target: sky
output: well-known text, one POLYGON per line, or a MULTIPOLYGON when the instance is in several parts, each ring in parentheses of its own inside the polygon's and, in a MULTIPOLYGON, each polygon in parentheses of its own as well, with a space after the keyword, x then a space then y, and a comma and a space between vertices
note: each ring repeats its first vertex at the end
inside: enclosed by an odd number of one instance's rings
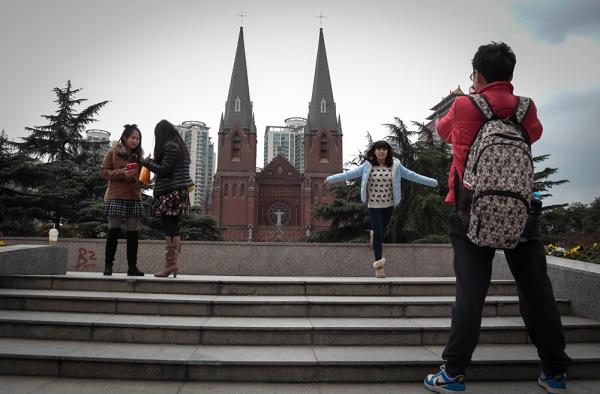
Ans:
POLYGON ((478 46, 493 41, 506 41, 516 53, 517 63, 513 80, 516 94, 534 98, 545 130, 541 140, 532 146, 534 155, 551 154, 541 165, 560 169, 552 179, 567 179, 571 182, 554 188, 546 203, 590 202, 600 195, 600 131, 597 123, 600 98, 600 0, 417 1, 397 0, 303 0, 215 0, 0 0, 0 127, 14 140, 27 135, 25 127, 46 125, 42 116, 56 111, 54 87, 64 88, 68 79, 88 104, 109 100, 91 127, 106 130, 117 140, 125 123, 137 123, 142 131, 144 150, 153 150, 153 128, 163 118, 175 124, 190 120, 205 122, 215 143, 220 119, 227 97, 240 24, 243 23, 249 82, 258 132, 257 167, 263 167, 263 142, 265 126, 283 125, 286 118, 294 116, 306 117, 311 94, 321 17, 335 101, 344 134, 344 161, 349 161, 365 148, 367 131, 377 140, 389 134, 385 125, 398 117, 408 124, 412 121, 423 122, 434 105, 459 85, 466 92, 470 84, 471 60, 478 46))

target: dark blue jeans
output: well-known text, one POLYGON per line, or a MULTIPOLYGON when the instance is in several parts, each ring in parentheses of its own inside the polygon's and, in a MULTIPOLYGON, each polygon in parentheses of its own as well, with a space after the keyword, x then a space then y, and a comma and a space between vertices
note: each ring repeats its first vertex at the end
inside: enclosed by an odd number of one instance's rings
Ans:
POLYGON ((371 226, 373 233, 373 249, 375 260, 380 260, 382 257, 382 247, 385 231, 391 219, 393 212, 394 206, 384 208, 368 208, 369 218, 371 226))

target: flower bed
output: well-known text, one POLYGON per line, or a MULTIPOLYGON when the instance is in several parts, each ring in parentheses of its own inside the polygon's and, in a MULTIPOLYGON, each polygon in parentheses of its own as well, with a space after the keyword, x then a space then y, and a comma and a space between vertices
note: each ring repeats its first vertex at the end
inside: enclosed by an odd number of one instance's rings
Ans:
POLYGON ((546 254, 564 258, 595 263, 600 264, 600 244, 596 242, 589 247, 584 248, 580 245, 576 245, 571 247, 565 247, 551 243, 545 246, 546 254))

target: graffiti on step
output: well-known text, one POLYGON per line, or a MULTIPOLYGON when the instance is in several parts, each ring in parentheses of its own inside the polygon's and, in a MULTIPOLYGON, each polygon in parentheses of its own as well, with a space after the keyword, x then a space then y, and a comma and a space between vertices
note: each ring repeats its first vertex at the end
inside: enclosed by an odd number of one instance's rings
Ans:
POLYGON ((81 271, 92 268, 96 268, 96 253, 93 251, 80 246, 79 251, 76 268, 76 271, 81 271))

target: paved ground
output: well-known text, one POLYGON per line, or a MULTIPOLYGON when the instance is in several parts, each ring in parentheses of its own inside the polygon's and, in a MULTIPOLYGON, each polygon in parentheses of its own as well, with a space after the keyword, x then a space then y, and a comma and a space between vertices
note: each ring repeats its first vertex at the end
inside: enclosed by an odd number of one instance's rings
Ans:
MULTIPOLYGON (((0 376, 0 394, 113 394, 185 394, 200 393, 223 394, 273 394, 280 393, 303 394, 389 394, 393 393, 412 394, 423 394, 430 393, 420 384, 272 384, 248 383, 194 382, 134 381, 99 379, 75 379, 20 376, 0 376)), ((468 384, 468 393, 490 394, 545 393, 535 382, 485 383, 473 382, 468 384)), ((600 393, 600 380, 570 381, 568 389, 568 394, 583 394, 600 393)))

